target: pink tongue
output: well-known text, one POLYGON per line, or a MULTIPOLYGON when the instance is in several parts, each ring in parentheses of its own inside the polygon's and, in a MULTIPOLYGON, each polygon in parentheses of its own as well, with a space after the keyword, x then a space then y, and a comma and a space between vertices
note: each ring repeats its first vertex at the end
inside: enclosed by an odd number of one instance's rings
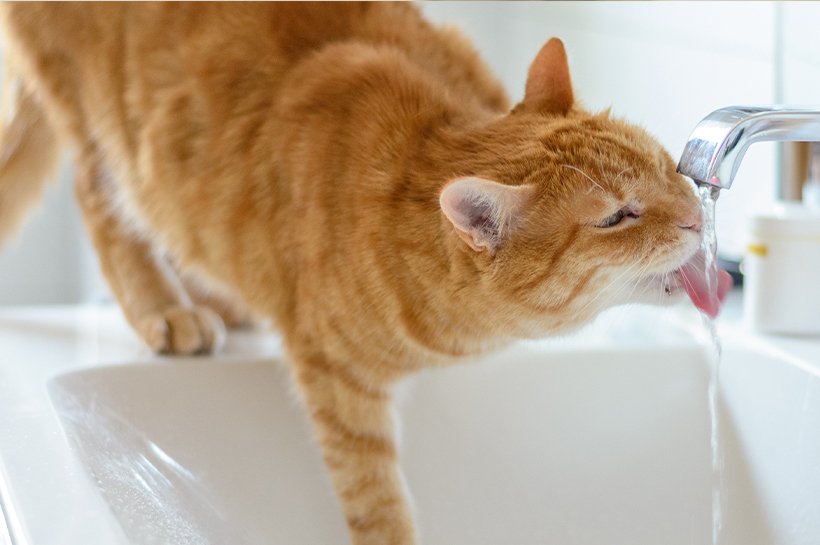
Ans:
POLYGON ((732 278, 726 271, 715 268, 707 272, 705 264, 705 256, 701 250, 693 258, 680 269, 679 274, 682 279, 682 283, 687 293, 695 306, 712 318, 718 315, 722 304, 733 284, 732 278), (708 273, 713 278, 707 278, 708 273))

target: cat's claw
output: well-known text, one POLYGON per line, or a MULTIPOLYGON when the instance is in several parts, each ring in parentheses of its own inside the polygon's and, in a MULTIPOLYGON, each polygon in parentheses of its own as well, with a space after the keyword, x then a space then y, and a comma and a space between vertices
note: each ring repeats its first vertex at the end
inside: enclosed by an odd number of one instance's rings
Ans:
POLYGON ((152 314, 139 321, 137 328, 143 339, 153 351, 158 353, 179 355, 208 354, 218 350, 224 343, 226 333, 223 321, 217 313, 204 306, 185 307, 175 306, 158 313, 152 314))

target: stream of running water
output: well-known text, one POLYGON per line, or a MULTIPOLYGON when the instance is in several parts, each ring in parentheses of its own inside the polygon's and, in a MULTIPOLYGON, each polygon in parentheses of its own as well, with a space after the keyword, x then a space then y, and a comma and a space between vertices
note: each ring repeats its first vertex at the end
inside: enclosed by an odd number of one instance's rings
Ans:
MULTIPOLYGON (((719 545, 723 523, 723 513, 725 497, 724 490, 724 455, 720 432, 719 396, 720 388, 720 368, 722 348, 714 319, 702 313, 704 325, 711 336, 710 359, 710 377, 708 391, 708 403, 710 418, 711 435, 710 440, 711 446, 712 494, 712 545, 719 545)), ((717 297, 717 278, 718 270, 716 254, 717 246, 714 219, 715 203, 718 191, 705 185, 699 188, 704 215, 702 248, 704 253, 708 291, 717 297)))

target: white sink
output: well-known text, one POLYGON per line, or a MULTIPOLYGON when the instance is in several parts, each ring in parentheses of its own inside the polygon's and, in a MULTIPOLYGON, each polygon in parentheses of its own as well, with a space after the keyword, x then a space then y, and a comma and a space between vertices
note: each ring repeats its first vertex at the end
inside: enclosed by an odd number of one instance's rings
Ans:
POLYGON ((244 545, 260 543, 305 544, 341 542, 345 525, 324 474, 321 458, 308 433, 307 421, 289 389, 287 372, 282 366, 269 363, 216 363, 205 360, 160 364, 121 365, 66 374, 53 380, 48 388, 69 438, 132 543, 183 544, 196 543, 244 545))
MULTIPOLYGON (((519 345, 481 361, 421 374, 398 390, 403 433, 401 460, 414 498, 422 545, 700 545, 712 543, 714 474, 711 465, 708 357, 688 326, 697 315, 678 312, 670 323, 658 310, 638 309, 618 313, 573 338, 519 345)), ((71 445, 59 458, 74 481, 84 480, 88 494, 79 495, 80 486, 62 487, 57 472, 41 471, 67 496, 77 496, 70 514, 94 522, 76 526, 62 521, 60 541, 50 541, 41 527, 47 509, 37 512, 38 490, 25 489, 23 463, 6 464, 7 504, 20 497, 14 517, 32 545, 88 543, 146 544, 319 545, 348 543, 345 527, 302 409, 291 391, 287 368, 277 350, 249 350, 258 356, 243 356, 230 347, 222 358, 162 362, 115 357, 117 365, 93 365, 50 374, 48 401, 71 445), (106 522, 106 538, 94 541, 89 526, 102 528, 106 522)), ((722 545, 818 545, 820 534, 820 341, 758 338, 744 333, 730 314, 721 326, 725 349, 721 372, 720 429, 725 459, 722 480, 722 545)), ((44 506, 49 484, 40 476, 44 506)), ((66 443, 53 441, 55 451, 66 443)))

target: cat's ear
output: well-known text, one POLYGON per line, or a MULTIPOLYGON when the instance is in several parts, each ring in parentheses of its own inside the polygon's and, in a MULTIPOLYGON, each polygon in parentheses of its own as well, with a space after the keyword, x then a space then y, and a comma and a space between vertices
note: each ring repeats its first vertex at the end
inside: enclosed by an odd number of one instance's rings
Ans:
POLYGON ((527 110, 532 111, 566 114, 570 109, 574 101, 567 57, 563 43, 557 38, 552 38, 542 47, 529 69, 523 105, 527 110))
POLYGON ((443 212, 454 228, 457 235, 476 251, 486 251, 493 255, 503 243, 509 232, 517 226, 524 210, 533 197, 534 187, 530 185, 510 186, 479 178, 468 177, 454 180, 445 187, 440 196, 440 205, 443 212))

